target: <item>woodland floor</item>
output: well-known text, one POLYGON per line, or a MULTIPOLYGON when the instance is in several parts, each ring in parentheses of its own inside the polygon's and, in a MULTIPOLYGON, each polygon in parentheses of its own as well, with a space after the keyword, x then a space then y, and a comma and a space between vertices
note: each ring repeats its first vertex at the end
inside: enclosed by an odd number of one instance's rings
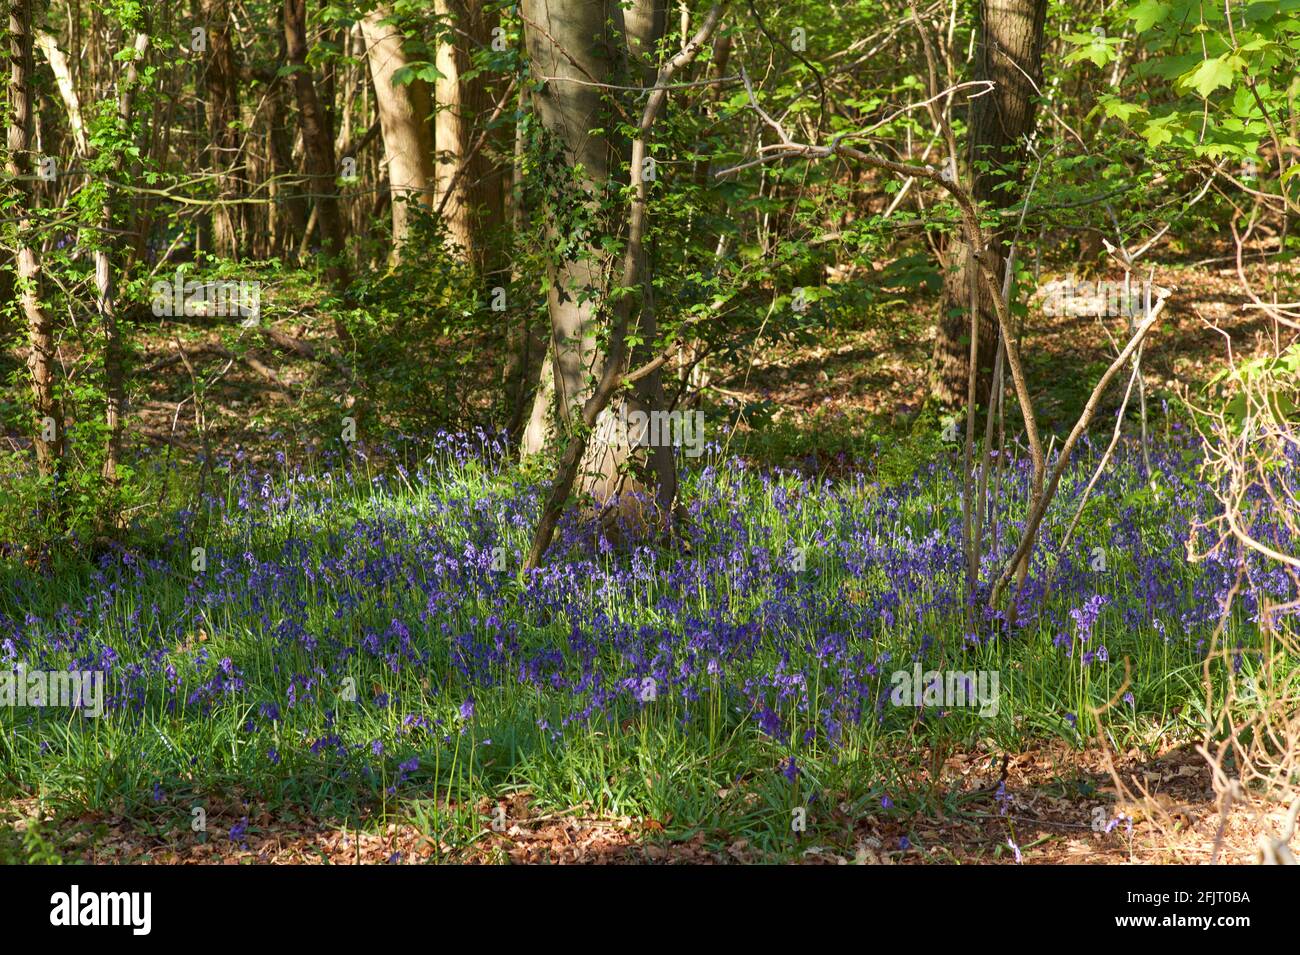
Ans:
MULTIPOLYGON (((240 444, 255 454, 270 434, 299 425, 306 392, 319 392, 326 377, 339 374, 339 356, 332 351, 329 322, 282 322, 236 359, 206 318, 160 334, 140 336, 138 366, 151 372, 147 393, 135 408, 143 442, 193 454, 201 451, 191 380, 205 381, 204 424, 212 448, 240 444)), ((725 400, 774 403, 773 420, 794 431, 816 432, 813 424, 831 418, 899 422, 924 401, 935 298, 929 297, 890 311, 889 320, 861 329, 837 329, 813 346, 777 344, 749 363, 711 369, 711 383, 725 400)), ((1145 348, 1144 375, 1150 401, 1195 390, 1220 369, 1227 354, 1223 332, 1231 333, 1238 356, 1268 336, 1268 323, 1258 312, 1243 308, 1248 302, 1231 261, 1157 267, 1154 282, 1178 290, 1145 348)), ((1032 346, 1024 356, 1041 421, 1046 427, 1070 425, 1096 377, 1115 354, 1110 337, 1123 335, 1123 319, 1045 315, 1035 302, 1031 307, 1032 346), (1060 367, 1084 370, 1078 377, 1060 376, 1060 367)), ((1246 272, 1257 288, 1264 286, 1259 267, 1247 265, 1246 272)))
MULTIPOLYGON (((1239 802, 1224 816, 1217 810, 1205 761, 1187 746, 1144 760, 1134 753, 1116 757, 1113 767, 1134 798, 1118 797, 1105 754, 1053 745, 1015 755, 1003 769, 985 753, 958 753, 944 760, 938 776, 940 790, 971 797, 958 816, 931 815, 879 825, 839 813, 837 838, 821 838, 797 856, 803 863, 844 865, 1013 863, 1013 840, 1026 864, 1251 864, 1259 836, 1280 831, 1285 808, 1256 799, 1239 802), (1100 804, 1126 819, 1107 834, 1078 821, 1100 804), (1012 800, 1000 808, 992 794, 1000 778, 1005 780, 1012 800)), ((117 814, 48 818, 41 824, 46 836, 55 828, 63 858, 91 863, 187 864, 389 864, 446 862, 480 864, 519 863, 580 864, 733 864, 765 861, 744 838, 728 832, 697 831, 684 838, 668 835, 672 820, 590 817, 579 808, 564 814, 530 812, 528 793, 520 793, 506 807, 512 824, 502 833, 485 826, 480 839, 468 847, 443 844, 413 824, 389 824, 379 833, 363 818, 339 823, 265 811, 248 818, 247 803, 232 795, 226 808, 212 802, 206 840, 157 832, 144 820, 117 814), (230 826, 241 817, 249 819, 242 839, 226 838, 230 826)), ((15 800, 0 808, 0 821, 13 827, 11 838, 20 838, 38 809, 32 800, 15 800)), ((486 800, 475 809, 487 820, 493 808, 486 800)))
MULTIPOLYGON (((1136 804, 1117 794, 1105 753, 1048 742, 999 764, 997 756, 978 752, 949 754, 937 764, 917 756, 917 770, 936 791, 962 794, 962 813, 868 823, 843 816, 838 837, 809 846, 799 857, 809 864, 1013 863, 1012 840, 1028 864, 1079 863, 1091 864, 1252 862, 1260 833, 1278 830, 1282 808, 1241 802, 1222 818, 1216 805, 1206 762, 1188 744, 1171 748, 1152 759, 1133 753, 1117 755, 1114 769, 1130 791, 1149 794, 1136 804), (1132 819, 1108 833, 1096 832, 1084 821, 1095 804, 1132 819), (1015 795, 1001 808, 992 795, 1001 778, 1015 795)), ((723 831, 675 835, 670 819, 590 818, 577 806, 568 814, 534 815, 526 792, 513 797, 507 832, 485 831, 472 847, 442 845, 413 825, 390 824, 380 833, 365 821, 307 818, 284 811, 251 816, 243 841, 225 838, 229 827, 250 813, 234 792, 225 807, 210 805, 207 841, 181 840, 121 814, 45 818, 42 829, 56 828, 65 856, 90 862, 191 863, 404 863, 432 861, 590 863, 741 863, 759 860, 744 839, 723 831)), ((814 347, 778 346, 748 368, 716 369, 713 380, 731 397, 775 402, 776 420, 796 430, 814 428, 825 414, 893 418, 917 409, 924 393, 933 301, 921 301, 885 329, 839 331, 814 347)), ((207 403, 213 443, 255 444, 265 429, 244 426, 261 411, 291 421, 302 384, 320 375, 325 363, 305 356, 327 350, 328 328, 285 324, 278 330, 305 348, 262 346, 240 361, 223 352, 219 336, 189 328, 182 360, 175 337, 142 341, 139 367, 183 366, 153 375, 146 400, 136 408, 147 441, 187 454, 199 449, 189 375, 221 376, 207 403)), ((1238 349, 1266 333, 1265 322, 1248 309, 1231 263, 1157 269, 1156 281, 1179 291, 1147 348, 1145 362, 1149 399, 1198 387, 1223 365, 1225 339, 1209 323, 1232 333, 1238 349)), ((1090 379, 1113 353, 1100 319, 1047 317, 1032 310, 1031 383, 1049 424, 1067 422, 1092 382, 1061 380, 1053 367, 1085 368, 1090 379)), ((30 799, 0 804, 0 825, 19 839, 38 809, 30 799)), ((1117 334, 1123 326, 1113 318, 1106 323, 1117 334)))

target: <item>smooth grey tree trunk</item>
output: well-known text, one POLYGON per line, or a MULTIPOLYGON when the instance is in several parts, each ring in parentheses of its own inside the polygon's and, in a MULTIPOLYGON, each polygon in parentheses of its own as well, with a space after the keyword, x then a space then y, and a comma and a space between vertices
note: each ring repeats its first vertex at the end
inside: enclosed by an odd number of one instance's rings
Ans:
MULTIPOLYGON (((665 30, 666 7, 662 0, 640 0, 625 12, 617 1, 525 0, 523 7, 528 52, 534 76, 545 79, 533 100, 540 124, 557 140, 568 166, 583 168, 581 183, 590 210, 597 210, 604 199, 607 211, 596 227, 616 234, 623 226, 615 198, 633 171, 627 169, 628 145, 590 131, 610 129, 614 121, 601 84, 616 86, 653 82, 655 49, 665 30)), ((599 246, 599 235, 590 235, 584 251, 552 266, 548 306, 552 331, 548 360, 554 379, 554 414, 548 414, 551 396, 540 386, 521 447, 525 456, 551 446, 560 430, 572 429, 605 361, 596 337, 608 314, 605 305, 616 262, 599 246)), ((617 497, 623 514, 641 511, 635 499, 652 494, 665 515, 676 497, 675 460, 670 446, 633 449, 621 424, 629 413, 663 409, 662 378, 657 371, 638 380, 629 394, 616 399, 599 415, 581 464, 576 490, 602 505, 617 497)), ((640 266, 640 306, 636 318, 636 335, 642 342, 626 360, 630 368, 646 361, 652 350, 656 332, 648 255, 640 266)), ((563 238, 550 215, 547 235, 557 245, 563 238)))

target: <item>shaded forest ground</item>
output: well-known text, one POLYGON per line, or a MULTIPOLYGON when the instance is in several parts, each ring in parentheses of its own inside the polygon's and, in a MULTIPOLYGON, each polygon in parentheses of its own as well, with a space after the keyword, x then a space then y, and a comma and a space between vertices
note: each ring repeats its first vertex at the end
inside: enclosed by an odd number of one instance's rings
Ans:
MULTIPOLYGON (((204 442, 196 427, 195 382, 203 383, 202 420, 209 448, 227 450, 237 446, 258 457, 293 446, 292 434, 311 443, 324 401, 348 407, 366 392, 332 343, 332 324, 288 301, 293 317, 271 323, 263 334, 241 336, 245 347, 232 349, 225 344, 237 319, 194 318, 173 322, 165 331, 139 335, 137 360, 148 386, 135 408, 139 424, 133 437, 147 446, 172 449, 191 458, 201 453, 204 442)), ((709 366, 709 388, 704 400, 723 420, 739 406, 771 404, 770 428, 741 428, 728 447, 760 463, 786 463, 811 452, 824 460, 860 445, 863 434, 905 427, 924 402, 937 296, 918 296, 887 306, 858 325, 823 329, 817 342, 766 342, 749 353, 750 360, 709 366)), ((1238 358, 1268 334, 1268 321, 1244 306, 1250 301, 1238 285, 1235 267, 1216 258, 1213 265, 1188 264, 1157 267, 1154 282, 1179 289, 1147 347, 1143 366, 1153 418, 1160 417, 1160 399, 1195 392, 1223 367, 1226 340, 1210 323, 1231 335, 1238 358)), ((1124 329, 1122 318, 1045 314, 1040 294, 1031 300, 1025 361, 1040 417, 1047 428, 1068 428, 1114 350, 1106 333, 1120 340, 1124 329), (1059 368, 1079 369, 1078 374, 1060 375, 1059 368)), ((1248 264, 1245 271, 1257 288, 1263 287, 1260 267, 1248 264)), ((488 408, 467 408, 467 417, 487 423, 488 408)), ((465 367, 492 368, 497 356, 486 355, 465 367)), ((1060 270, 1042 275, 1040 285, 1067 275, 1060 270)), ((1121 273, 1096 276, 1116 282, 1121 273)))
MULTIPOLYGON (((1238 803, 1225 817, 1216 810, 1204 759, 1183 745, 1150 759, 1131 752, 1110 764, 1096 751, 1053 745, 1032 748, 1010 760, 1003 777, 996 758, 986 753, 959 753, 945 760, 935 782, 946 795, 962 797, 960 811, 884 821, 841 809, 830 837, 825 828, 783 858, 806 864, 1161 864, 1253 864, 1258 837, 1280 831, 1286 809, 1254 798, 1238 803), (1097 832, 1085 819, 1093 806, 1103 806, 1125 820, 1109 832, 1097 832), (1137 802, 1116 801, 1111 766, 1131 785, 1140 785, 1149 795, 1137 802), (1015 794, 1003 804, 993 794, 1000 779, 1015 794)), ((485 800, 473 808, 485 822, 477 842, 452 847, 413 822, 376 825, 365 814, 313 816, 301 808, 262 809, 249 816, 250 801, 232 793, 223 812, 211 816, 205 840, 165 832, 137 814, 101 813, 44 817, 33 799, 10 800, 0 806, 0 856, 25 854, 34 861, 155 864, 417 864, 435 862, 498 864, 740 864, 772 860, 742 836, 724 831, 698 831, 685 838, 672 835, 672 819, 591 816, 578 807, 565 814, 531 811, 527 792, 500 803, 512 822, 501 832, 488 824, 497 805, 485 800), (247 831, 230 838, 231 828, 242 824, 247 831)), ((920 784, 931 770, 920 762, 914 767, 920 784)))

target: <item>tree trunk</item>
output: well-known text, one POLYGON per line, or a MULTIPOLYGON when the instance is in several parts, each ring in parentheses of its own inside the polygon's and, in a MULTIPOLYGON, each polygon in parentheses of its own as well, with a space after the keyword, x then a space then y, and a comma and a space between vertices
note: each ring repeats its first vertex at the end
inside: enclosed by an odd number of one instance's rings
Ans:
MULTIPOLYGON (((326 259, 326 275, 339 298, 346 298, 350 282, 350 271, 346 262, 341 213, 336 183, 338 172, 329 125, 307 63, 306 19, 305 0, 284 0, 284 26, 287 61, 294 67, 293 80, 302 126, 306 175, 314 200, 317 225, 326 259)), ((351 347, 352 337, 336 311, 335 332, 344 346, 351 347)))
MULTIPOLYGON (((1002 210, 1017 202, 1016 190, 1007 186, 1019 182, 1020 170, 1006 167, 1027 158, 1022 141, 1034 131, 1036 84, 1041 85, 1043 31, 1047 0, 981 0, 980 42, 977 50, 976 79, 992 81, 995 89, 971 100, 968 166, 974 200, 1002 210), (986 162, 991 168, 984 170, 978 167, 986 162)), ((949 244, 947 268, 934 348, 931 397, 943 407, 956 408, 965 404, 969 369, 969 316, 972 282, 979 284, 971 270, 970 249, 958 238, 949 244)), ((980 291, 978 312, 979 340, 977 398, 981 405, 987 400, 998 338, 994 306, 986 291, 980 291)), ((1001 275, 1007 235, 994 231, 991 236, 997 256, 993 274, 1001 275)))
MULTIPOLYGON (((99 226, 102 234, 97 237, 93 255, 98 308, 105 340, 106 446, 102 477, 110 486, 117 483, 121 453, 123 422, 126 401, 125 372, 125 349, 122 340, 116 296, 116 286, 111 255, 114 250, 114 190, 110 187, 106 192, 100 211, 99 226)), ((148 34, 142 32, 135 38, 133 58, 127 63, 118 85, 117 120, 119 136, 129 136, 135 90, 138 83, 138 63, 143 57, 150 41, 148 34)), ((125 167, 125 150, 119 146, 109 165, 109 178, 118 179, 125 167)))
MULTIPOLYGON (((533 98, 539 123, 555 138, 567 166, 582 166, 584 199, 589 213, 601 206, 602 193, 627 181, 628 144, 590 131, 610 129, 615 121, 594 81, 619 86, 653 83, 653 52, 664 31, 666 12, 663 0, 643 0, 624 13, 617 2, 557 4, 536 0, 524 3, 526 38, 534 77, 547 78, 533 98)), ((550 362, 554 372, 555 423, 570 437, 608 357, 599 350, 596 337, 602 321, 610 319, 608 281, 617 270, 608 253, 593 243, 568 260, 552 264, 548 307, 552 328, 550 362)), ((665 513, 677 495, 673 448, 652 440, 643 453, 633 448, 622 424, 632 413, 663 410, 662 383, 657 371, 638 380, 630 393, 611 402, 598 416, 578 468, 577 492, 603 505, 618 496, 624 513, 641 510, 636 498, 651 491, 665 513)), ((642 344, 617 360, 634 367, 654 349, 655 328, 648 255, 642 250, 637 268, 640 306, 634 314, 635 332, 642 344)), ((523 442, 524 453, 534 452, 549 443, 548 417, 539 405, 548 398, 544 387, 539 391, 523 442)), ((551 209, 547 232, 557 243, 562 232, 551 209)), ((614 213, 607 232, 617 234, 623 226, 614 213)), ((591 231, 605 231, 598 223, 591 231)))
POLYGON ((485 72, 465 78, 472 65, 471 50, 489 47, 493 39, 491 31, 499 22, 486 0, 435 0, 436 14, 450 18, 456 30, 454 42, 439 43, 435 64, 441 75, 434 87, 435 207, 442 207, 449 239, 464 250, 468 260, 494 284, 506 285, 505 276, 495 278, 503 265, 495 249, 500 246, 497 235, 505 223, 506 164, 499 157, 509 149, 498 132, 490 133, 488 141, 470 156, 472 146, 496 104, 491 73, 485 72))
POLYGON ((417 78, 405 84, 393 82, 394 75, 409 63, 401 30, 384 20, 392 15, 388 6, 380 6, 361 21, 381 125, 391 198, 392 234, 391 263, 399 263, 409 234, 411 205, 416 204, 428 210, 432 208, 434 177, 432 115, 432 103, 426 82, 417 78))
MULTIPOLYGON (((666 33, 667 17, 667 0, 637 0, 625 11, 630 76, 644 87, 655 85, 657 47, 666 33)), ((629 461, 630 449, 623 445, 602 451, 622 470, 631 462, 638 472, 635 476, 637 490, 653 487, 657 503, 666 515, 676 501, 677 493, 676 461, 673 447, 662 441, 651 443, 644 453, 644 460, 629 461)), ((640 271, 642 293, 635 334, 640 343, 630 351, 629 368, 636 368, 651 360, 657 347, 657 322, 653 292, 653 258, 647 249, 642 250, 640 271)), ((657 370, 635 382, 632 391, 624 400, 620 414, 638 412, 648 414, 665 410, 666 404, 661 372, 657 370)), ((605 467, 597 467, 596 472, 605 473, 605 467)))
MULTIPOLYGON (((541 388, 533 389, 529 385, 538 382, 538 359, 548 353, 535 333, 530 320, 532 308, 507 309, 511 317, 504 333, 505 358, 502 377, 507 415, 506 430, 513 446, 518 446, 525 455, 541 449, 530 451, 521 446, 529 425, 528 414, 541 398, 533 392, 546 390, 545 386, 549 383, 550 396, 535 410, 544 420, 553 398, 554 376, 549 366, 541 371, 541 388)), ((511 235, 523 236, 527 227, 527 212, 525 208, 523 182, 525 151, 525 126, 522 119, 515 124, 509 211, 511 235)), ((521 88, 518 93, 518 112, 522 118, 528 99, 528 92, 521 88)), ((516 284, 521 277, 517 268, 511 268, 510 281, 516 284)))
MULTIPOLYGON (((271 196, 276 200, 269 208, 268 217, 273 238, 272 254, 291 259, 296 257, 298 246, 302 242, 307 229, 309 215, 306 201, 297 187, 278 181, 271 186, 271 196)), ((293 154, 293 140, 289 124, 289 92, 284 81, 277 77, 268 91, 268 149, 272 170, 277 179, 297 175, 293 154)))
POLYGON ((35 223, 24 214, 33 207, 33 191, 27 177, 32 176, 30 142, 32 118, 32 86, 33 68, 30 0, 12 0, 9 12, 10 116, 7 134, 7 174, 19 195, 17 231, 19 244, 16 253, 17 282, 21 308, 27 325, 29 352, 27 364, 30 373, 35 419, 34 445, 39 475, 57 486, 62 468, 64 425, 61 405, 56 396, 54 381, 56 363, 54 322, 41 305, 41 269, 36 242, 31 234, 35 223))
MULTIPOLYGON (((586 206, 593 211, 599 203, 599 193, 612 186, 611 171, 617 157, 607 136, 589 134, 590 129, 610 129, 611 120, 591 77, 612 83, 618 75, 617 58, 607 21, 612 13, 622 17, 618 6, 606 0, 591 3, 526 0, 522 5, 527 46, 533 77, 549 77, 534 93, 534 113, 547 134, 553 136, 567 166, 582 165, 586 206)), ((550 363, 554 377, 554 416, 567 430, 589 389, 589 379, 598 372, 596 340, 603 273, 609 269, 609 255, 593 243, 580 256, 550 265, 548 307, 551 322, 550 363)), ((547 422, 534 410, 524 442, 525 450, 539 450, 549 444, 547 422)), ((545 210, 547 234, 553 244, 561 240, 552 209, 545 210)))
POLYGON ((532 397, 531 407, 520 442, 520 458, 527 458, 541 453, 554 446, 556 426, 555 417, 556 399, 555 395, 556 381, 552 348, 547 347, 541 365, 537 385, 532 397))
POLYGON ((241 161, 239 80, 230 34, 229 0, 202 0, 202 14, 206 23, 208 59, 205 72, 205 84, 208 102, 206 112, 210 138, 210 163, 217 186, 217 196, 223 203, 214 208, 212 219, 213 250, 217 256, 237 259, 246 251, 248 233, 238 201, 243 195, 243 165, 241 161))
MULTIPOLYGON (((546 497, 522 571, 526 574, 540 565, 579 473, 585 472, 580 490, 592 489, 595 497, 609 493, 612 476, 602 465, 621 456, 630 467, 618 467, 619 513, 636 518, 643 516, 639 496, 622 492, 639 488, 622 483, 630 476, 635 481, 648 477, 659 478, 658 518, 671 519, 673 500, 664 496, 675 492, 675 471, 665 476, 654 471, 666 459, 669 469, 675 465, 671 449, 663 445, 649 455, 650 467, 639 466, 641 441, 635 453, 628 447, 629 431, 609 429, 606 414, 625 386, 659 372, 672 353, 666 350, 634 370, 628 369, 628 331, 635 320, 638 330, 652 320, 651 288, 646 282, 649 184, 652 178, 639 173, 651 159, 649 135, 668 97, 669 84, 675 72, 694 60, 719 25, 723 4, 714 4, 697 33, 657 72, 653 88, 648 90, 630 147, 631 197, 627 210, 626 242, 614 287, 606 290, 605 310, 609 320, 609 336, 598 379, 582 406, 576 428, 572 428, 546 497), (600 463, 598 468, 582 467, 589 458, 600 463)), ((561 46, 544 27, 533 27, 555 47, 561 46)), ((628 47, 635 53, 649 48, 634 37, 628 47)), ((641 22, 663 21, 652 14, 641 22)), ((639 396, 623 400, 625 407, 638 400, 639 396)), ((602 506, 601 517, 608 517, 612 511, 602 506)), ((597 81, 597 88, 611 88, 597 81)))

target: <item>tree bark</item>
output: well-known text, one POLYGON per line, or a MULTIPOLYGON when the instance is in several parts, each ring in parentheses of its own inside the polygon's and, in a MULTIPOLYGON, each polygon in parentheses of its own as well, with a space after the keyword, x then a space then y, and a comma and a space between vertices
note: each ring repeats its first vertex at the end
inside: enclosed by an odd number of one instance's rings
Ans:
POLYGON ((31 0, 12 0, 9 11, 10 117, 7 133, 7 174, 20 195, 16 265, 19 301, 26 322, 29 351, 27 362, 30 375, 35 418, 34 445, 39 475, 57 486, 62 470, 64 425, 61 404, 56 396, 54 381, 56 358, 54 321, 41 305, 41 267, 36 243, 32 237, 34 222, 22 213, 32 208, 34 191, 28 178, 33 174, 30 156, 33 60, 32 55, 31 0), (52 421, 54 433, 50 435, 47 426, 52 421))
POLYGON ((206 24, 208 59, 205 72, 207 103, 206 113, 210 138, 210 163, 217 185, 217 196, 223 203, 214 208, 212 216, 213 251, 218 256, 237 259, 247 251, 248 230, 243 217, 243 207, 235 203, 244 195, 244 169, 241 161, 239 76, 231 41, 229 0, 202 0, 202 14, 206 24))
MULTIPOLYGON (((1041 85, 1043 34, 1047 0, 982 0, 980 7, 980 40, 977 50, 975 79, 993 82, 993 90, 971 101, 967 173, 972 184, 971 194, 977 202, 1000 210, 1014 204, 1021 170, 1007 167, 1024 159, 1023 139, 1032 133, 1036 120, 1035 85, 1041 85)), ((970 250, 961 238, 954 238, 948 248, 947 267, 932 361, 931 398, 943 407, 954 408, 964 405, 969 372, 970 299, 972 286, 979 289, 979 336, 977 403, 986 403, 999 339, 993 300, 972 271, 970 250)), ((992 231, 994 274, 1000 274, 1006 250, 1006 235, 992 231)))
MULTIPOLYGON (((336 183, 338 171, 329 125, 307 62, 306 19, 305 0, 283 0, 286 59, 294 69, 292 74, 302 125, 306 174, 313 197, 318 229, 326 259, 326 275, 339 298, 346 298, 350 282, 350 270, 346 261, 341 212, 336 183)), ((335 333, 346 347, 352 347, 352 336, 336 312, 335 333)))
POLYGON ((442 207, 449 239, 464 250, 468 260, 486 277, 497 277, 501 268, 498 235, 505 222, 506 165, 499 158, 509 147, 498 132, 490 133, 488 142, 471 154, 473 142, 496 104, 491 73, 485 72, 466 78, 472 66, 472 50, 490 47, 493 28, 500 20, 484 0, 435 0, 435 12, 455 26, 454 41, 439 43, 435 64, 441 76, 434 84, 435 207, 442 207))
POLYGON ((391 263, 400 262, 409 235, 411 206, 417 205, 431 211, 433 202, 434 163, 433 158, 432 102, 427 84, 418 77, 405 84, 393 82, 395 74, 409 63, 401 32, 394 24, 383 22, 393 14, 387 6, 379 6, 361 22, 381 126, 391 199, 392 234, 391 263))

